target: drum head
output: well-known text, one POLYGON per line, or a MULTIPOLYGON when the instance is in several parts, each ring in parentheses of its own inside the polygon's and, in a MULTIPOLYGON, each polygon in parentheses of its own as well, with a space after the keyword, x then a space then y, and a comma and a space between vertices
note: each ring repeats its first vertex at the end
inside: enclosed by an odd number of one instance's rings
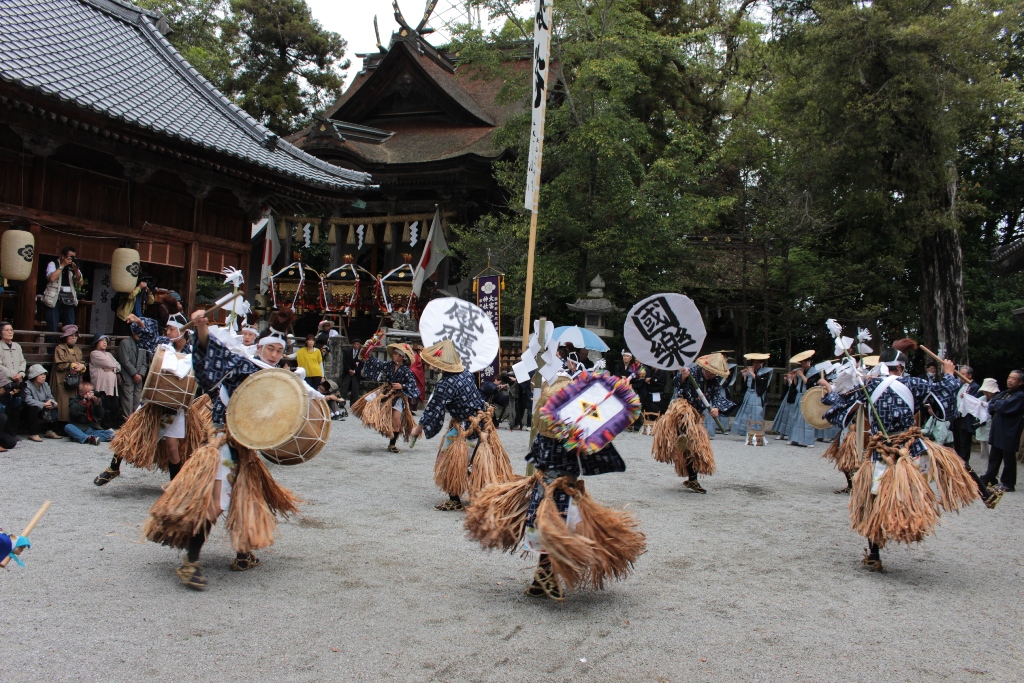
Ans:
POLYGON ((826 395, 826 391, 824 387, 820 386, 815 386, 805 392, 804 396, 801 402, 801 411, 808 424, 816 429, 828 429, 833 425, 823 417, 830 407, 821 403, 821 399, 826 395))
POLYGON ((230 397, 226 413, 227 426, 231 435, 239 444, 254 450, 271 449, 292 439, 302 428, 306 420, 309 400, 305 386, 291 371, 276 368, 257 371, 243 381, 230 397))

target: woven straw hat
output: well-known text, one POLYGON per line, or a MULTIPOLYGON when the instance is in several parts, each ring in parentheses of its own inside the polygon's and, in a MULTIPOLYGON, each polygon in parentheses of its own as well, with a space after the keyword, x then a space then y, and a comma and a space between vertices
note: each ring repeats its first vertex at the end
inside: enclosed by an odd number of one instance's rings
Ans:
POLYGON ((790 364, 796 364, 800 363, 805 360, 809 359, 815 355, 815 350, 806 350, 795 355, 789 360, 790 364))
POLYGON ((465 368, 453 343, 448 339, 444 339, 424 349, 420 354, 423 362, 434 367, 443 372, 456 373, 462 372, 465 368))
POLYGON ((743 356, 747 360, 760 360, 762 361, 767 360, 771 357, 769 353, 748 353, 743 356))
POLYGON ((870 356, 865 356, 863 359, 863 363, 865 367, 874 367, 878 365, 880 356, 878 355, 872 355, 870 356))
POLYGON ((415 354, 410 345, 406 343, 393 343, 385 347, 389 350, 396 350, 408 357, 410 363, 415 362, 415 354))
POLYGON ((724 378, 729 376, 730 372, 727 360, 722 353, 714 353, 696 358, 696 364, 702 368, 709 371, 718 376, 724 378))

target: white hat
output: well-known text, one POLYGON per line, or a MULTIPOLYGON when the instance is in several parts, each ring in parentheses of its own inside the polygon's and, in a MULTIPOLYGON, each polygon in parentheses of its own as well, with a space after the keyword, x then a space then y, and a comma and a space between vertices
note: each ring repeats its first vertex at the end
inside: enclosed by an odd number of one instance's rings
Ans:
POLYGON ((287 339, 279 332, 272 329, 271 333, 265 336, 258 341, 258 345, 260 347, 271 344, 280 344, 282 347, 287 348, 287 339))
POLYGON ((979 390, 983 392, 999 393, 999 386, 997 381, 993 378, 985 378, 979 390))
POLYGON ((29 380, 33 379, 38 376, 43 374, 47 374, 46 369, 40 364, 34 364, 28 368, 27 377, 29 380))
POLYGON ((184 315, 180 313, 176 313, 171 315, 170 315, 167 321, 166 326, 170 327, 174 327, 180 329, 185 326, 188 322, 184 315))

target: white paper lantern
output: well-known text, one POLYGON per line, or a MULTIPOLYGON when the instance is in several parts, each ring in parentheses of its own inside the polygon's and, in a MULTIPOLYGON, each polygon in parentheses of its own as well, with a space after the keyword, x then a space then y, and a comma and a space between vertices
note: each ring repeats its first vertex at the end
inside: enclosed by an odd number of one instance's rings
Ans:
POLYGON ((111 271, 111 283, 113 291, 124 293, 131 293, 137 285, 140 268, 140 255, 137 250, 128 248, 118 248, 113 252, 111 271))
POLYGON ((13 281, 25 281, 30 277, 35 254, 34 235, 28 231, 10 229, 5 232, 0 240, 0 265, 3 277, 13 281))

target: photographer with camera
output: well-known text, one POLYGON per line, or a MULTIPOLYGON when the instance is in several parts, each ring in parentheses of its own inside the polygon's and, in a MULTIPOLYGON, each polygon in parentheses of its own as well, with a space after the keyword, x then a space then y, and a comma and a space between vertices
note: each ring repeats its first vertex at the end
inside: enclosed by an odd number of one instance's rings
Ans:
POLYGON ((76 308, 78 303, 76 287, 84 281, 76 259, 76 250, 71 247, 63 247, 59 260, 48 263, 46 271, 47 283, 43 294, 44 314, 48 331, 56 332, 64 325, 76 325, 76 308))
POLYGON ((80 382, 78 389, 78 394, 69 400, 69 408, 70 420, 65 427, 65 433, 74 440, 82 444, 87 443, 98 446, 101 442, 113 440, 114 430, 104 429, 100 425, 105 413, 102 403, 104 395, 93 391, 93 385, 89 382, 80 382))
MULTIPOLYGON (((6 370, 12 381, 24 385, 27 364, 20 345, 14 341, 14 329, 11 323, 5 321, 0 323, 0 366, 6 370)), ((7 415, 8 419, 4 431, 11 435, 16 435, 20 426, 20 404, 18 405, 8 406, 7 415)))
POLYGON ((29 439, 35 442, 41 442, 43 436, 52 439, 58 439, 63 438, 52 430, 58 421, 57 401, 53 396, 47 380, 47 374, 45 368, 39 364, 35 364, 28 369, 28 382, 25 387, 24 396, 24 409, 29 439))

